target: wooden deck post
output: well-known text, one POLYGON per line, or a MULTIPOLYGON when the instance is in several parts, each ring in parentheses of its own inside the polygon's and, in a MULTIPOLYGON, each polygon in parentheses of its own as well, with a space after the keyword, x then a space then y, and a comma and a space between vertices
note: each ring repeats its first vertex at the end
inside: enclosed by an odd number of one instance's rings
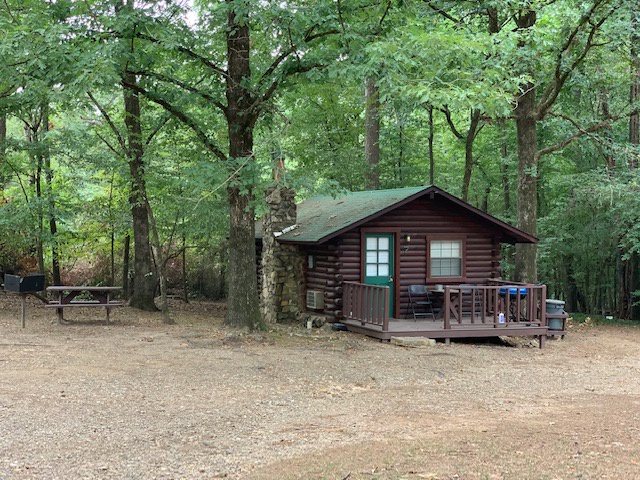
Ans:
POLYGON ((389 316, 390 294, 390 288, 386 286, 384 290, 383 315, 383 331, 389 331, 389 316))
POLYGON ((448 331, 451 327, 450 316, 451 300, 450 296, 451 292, 451 287, 445 285, 444 306, 444 329, 448 331))

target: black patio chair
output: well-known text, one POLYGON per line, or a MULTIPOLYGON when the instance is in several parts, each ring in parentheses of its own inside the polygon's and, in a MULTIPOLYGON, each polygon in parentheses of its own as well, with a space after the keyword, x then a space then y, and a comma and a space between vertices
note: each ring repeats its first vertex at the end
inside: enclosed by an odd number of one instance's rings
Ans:
POLYGON ((460 290, 463 295, 463 310, 465 315, 473 316, 474 313, 476 317, 480 315, 482 311, 483 302, 481 290, 477 289, 477 285, 471 284, 459 284, 460 290))
POLYGON ((434 321, 436 318, 433 309, 433 304, 430 298, 427 286, 425 285, 409 285, 408 288, 409 300, 411 311, 416 322, 419 317, 431 317, 434 321))

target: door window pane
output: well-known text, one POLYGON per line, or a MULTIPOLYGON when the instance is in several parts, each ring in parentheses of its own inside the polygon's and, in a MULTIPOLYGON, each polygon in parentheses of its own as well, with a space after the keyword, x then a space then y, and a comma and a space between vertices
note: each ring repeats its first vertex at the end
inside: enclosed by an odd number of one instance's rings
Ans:
POLYGON ((381 236, 366 237, 365 268, 365 276, 370 277, 387 277, 391 275, 392 252, 390 252, 392 243, 389 237, 381 236))

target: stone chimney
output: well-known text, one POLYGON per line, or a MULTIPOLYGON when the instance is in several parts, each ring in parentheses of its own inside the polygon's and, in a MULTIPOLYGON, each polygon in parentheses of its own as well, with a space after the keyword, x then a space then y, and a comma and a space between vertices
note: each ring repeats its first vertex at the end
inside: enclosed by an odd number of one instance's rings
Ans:
POLYGON ((277 184, 266 191, 266 200, 269 210, 263 218, 262 272, 261 309, 265 323, 291 323, 297 321, 299 316, 304 310, 304 281, 303 258, 297 245, 281 244, 276 239, 281 235, 296 228, 296 216, 295 193, 292 189, 277 184))

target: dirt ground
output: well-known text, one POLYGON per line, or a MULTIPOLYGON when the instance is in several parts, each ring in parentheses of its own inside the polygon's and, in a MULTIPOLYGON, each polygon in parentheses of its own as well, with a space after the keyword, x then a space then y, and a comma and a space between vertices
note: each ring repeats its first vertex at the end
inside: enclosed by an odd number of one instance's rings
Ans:
POLYGON ((69 312, 70 325, 56 325, 54 312, 30 300, 26 329, 20 328, 19 303, 14 296, 0 295, 0 479, 550 479, 640 479, 640 327, 574 327, 565 339, 548 341, 545 349, 508 347, 494 342, 456 342, 421 348, 400 347, 348 333, 321 329, 309 331, 300 327, 280 327, 257 335, 225 328, 220 324, 225 306, 211 303, 172 304, 177 326, 163 325, 159 314, 145 314, 126 307, 112 312, 113 323, 106 327, 101 309, 69 312))

